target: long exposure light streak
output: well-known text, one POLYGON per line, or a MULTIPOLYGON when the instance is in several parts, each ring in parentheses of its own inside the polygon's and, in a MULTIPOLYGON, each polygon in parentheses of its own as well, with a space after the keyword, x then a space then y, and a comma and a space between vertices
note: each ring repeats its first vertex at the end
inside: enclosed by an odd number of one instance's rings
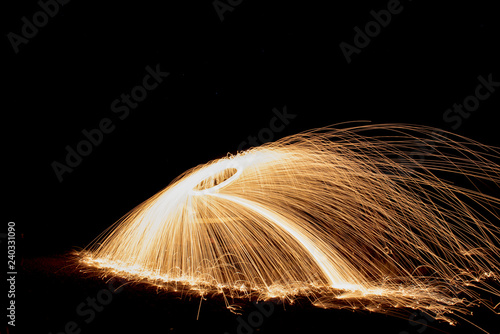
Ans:
POLYGON ((259 299, 282 298, 291 302, 300 297, 306 297, 319 307, 348 307, 383 312, 402 307, 416 308, 454 324, 452 314, 469 314, 472 305, 485 305, 494 311, 499 307, 479 298, 481 291, 498 297, 500 221, 498 190, 500 179, 499 150, 450 133, 445 136, 428 127, 396 124, 372 125, 363 124, 349 127, 329 127, 311 130, 198 166, 182 174, 163 190, 132 210, 107 230, 79 255, 80 261, 107 274, 121 275, 133 281, 143 280, 167 288, 179 285, 201 295, 219 293, 231 298, 249 297, 259 299))

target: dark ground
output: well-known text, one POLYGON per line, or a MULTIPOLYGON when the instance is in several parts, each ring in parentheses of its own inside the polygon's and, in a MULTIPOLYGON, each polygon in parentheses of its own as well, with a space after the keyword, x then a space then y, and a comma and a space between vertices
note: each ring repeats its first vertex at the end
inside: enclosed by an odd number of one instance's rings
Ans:
MULTIPOLYGON (((166 292, 145 284, 129 284, 121 285, 124 281, 116 278, 109 284, 110 277, 106 280, 88 272, 88 268, 75 266, 71 256, 26 258, 22 265, 22 274, 19 281, 19 288, 22 292, 19 302, 21 306, 18 321, 26 333, 58 333, 63 332, 68 323, 73 321, 81 333, 185 333, 353 333, 365 333, 369 332, 402 334, 409 333, 473 333, 479 331, 465 321, 454 327, 426 316, 418 311, 410 310, 401 310, 397 317, 364 311, 354 312, 348 309, 338 310, 327 310, 313 307, 307 300, 299 300, 292 305, 275 300, 264 303, 263 309, 259 309, 255 304, 246 300, 229 300, 231 304, 241 307, 240 315, 232 313, 227 309, 221 295, 209 296, 203 301, 200 308, 200 298, 179 292, 166 292), (89 298, 94 298, 97 305, 94 312, 89 298), (112 298, 107 299, 108 293, 112 298)), ((489 332, 494 334, 498 327, 494 322, 500 320, 490 312, 477 309, 474 316, 469 319, 489 332)))
MULTIPOLYGON (((338 310, 327 310, 313 307, 307 300, 299 300, 292 305, 275 300, 264 303, 263 309, 259 309, 255 304, 246 300, 229 300, 231 304, 241 307, 240 316, 227 310, 221 295, 209 296, 203 301, 200 308, 200 298, 173 291, 166 292, 144 284, 127 284, 122 286, 120 282, 125 282, 116 277, 109 286, 110 276, 107 281, 87 272, 89 268, 76 268, 69 255, 65 257, 40 257, 33 259, 25 259, 22 266, 23 272, 19 287, 23 292, 19 302, 22 306, 18 322, 33 332, 48 333, 58 333, 64 329, 68 322, 74 321, 76 327, 84 333, 149 333, 300 333, 304 332, 315 333, 319 332, 336 333, 364 333, 368 332, 385 333, 452 333, 456 332, 473 333, 476 329, 464 321, 455 327, 428 317, 417 311, 407 310, 397 316, 392 316, 364 311, 354 312, 348 309, 338 310), (92 303, 86 298, 95 298, 97 311, 92 311, 92 303), (106 290, 111 291, 109 300, 106 296, 106 290), (111 293, 121 286, 119 291, 111 293)), ((493 314, 482 311, 470 319, 493 334, 498 327, 492 322, 493 314)))
MULTIPOLYGON (((369 13, 387 8, 389 1, 338 1, 327 7, 325 3, 278 1, 222 1, 236 5, 220 19, 211 0, 194 2, 137 2, 93 3, 71 0, 15 50, 8 36, 21 35, 25 16, 29 22, 41 8, 37 0, 8 2, 2 10, 3 48, 3 103, 4 211, 6 215, 0 233, 5 233, 8 221, 15 221, 17 242, 16 329, 24 333, 59 333, 70 320, 76 321, 82 333, 214 333, 237 333, 237 317, 226 310, 222 301, 216 298, 203 301, 199 320, 195 320, 200 301, 137 286, 126 286, 88 325, 75 309, 107 286, 105 282, 66 267, 65 257, 72 249, 80 249, 129 210, 157 192, 186 169, 238 150, 240 143, 270 127, 274 108, 297 116, 273 135, 274 139, 316 127, 347 121, 397 122, 430 125, 500 147, 498 119, 500 88, 496 88, 470 115, 452 113, 453 120, 442 118, 448 109, 474 95, 480 76, 500 82, 499 19, 491 1, 457 2, 401 1, 401 12, 347 63, 339 45, 342 41, 354 45, 355 26, 362 28, 374 17, 369 13), (52 167, 54 161, 64 163, 67 145, 74 149, 84 139, 83 130, 92 131, 107 117, 115 127, 60 181, 52 167), (142 83, 148 67, 157 67, 170 74, 125 116, 123 106, 116 114, 110 105, 142 83)), ((254 332, 266 333, 405 333, 478 332, 463 325, 454 328, 432 321, 436 329, 410 323, 408 314, 400 319, 379 314, 311 308, 306 302, 284 308, 278 305, 254 332)), ((500 332, 500 318, 488 312, 474 316, 478 323, 492 333, 500 332)), ((247 303, 242 316, 245 321, 256 308, 247 303)), ((3 322, 0 332, 15 332, 3 322)), ((2 253, 6 250, 2 234, 2 253)))

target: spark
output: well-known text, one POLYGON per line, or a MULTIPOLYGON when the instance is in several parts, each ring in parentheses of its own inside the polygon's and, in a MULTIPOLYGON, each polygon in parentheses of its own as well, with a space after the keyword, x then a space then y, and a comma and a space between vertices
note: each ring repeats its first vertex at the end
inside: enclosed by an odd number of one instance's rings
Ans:
POLYGON ((259 299, 281 298, 292 303, 298 297, 308 297, 317 307, 346 307, 381 312, 403 307, 417 309, 454 324, 449 315, 456 313, 467 314, 470 306, 489 303, 479 298, 478 290, 500 296, 490 281, 499 281, 499 198, 479 191, 481 185, 488 184, 498 188, 500 181, 500 167, 495 161, 500 155, 497 149, 457 135, 437 133, 430 127, 396 124, 360 125, 343 128, 328 127, 307 131, 193 168, 182 174, 163 190, 129 212, 79 254, 80 261, 92 267, 135 280, 144 280, 164 288, 184 286, 204 297, 211 293, 238 298, 255 296, 259 299))

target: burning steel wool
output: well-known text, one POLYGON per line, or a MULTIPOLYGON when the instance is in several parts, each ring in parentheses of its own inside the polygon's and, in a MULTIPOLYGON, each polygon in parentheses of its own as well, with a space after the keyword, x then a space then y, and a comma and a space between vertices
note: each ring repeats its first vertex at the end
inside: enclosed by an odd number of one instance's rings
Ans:
POLYGON ((499 277, 500 198, 483 193, 484 188, 497 191, 500 183, 500 166, 494 161, 500 157, 499 150, 456 135, 437 133, 431 128, 421 126, 387 125, 360 125, 337 129, 329 127, 304 132, 193 168, 177 178, 166 188, 128 213, 79 254, 81 261, 104 272, 167 287, 179 284, 201 295, 220 293, 225 297, 262 299, 279 298, 293 302, 296 298, 306 297, 319 307, 346 307, 382 312, 401 307, 416 308, 454 324, 456 316, 470 314, 470 306, 482 304, 494 311, 497 306, 480 299, 478 290, 498 297, 500 293, 495 287, 499 277))

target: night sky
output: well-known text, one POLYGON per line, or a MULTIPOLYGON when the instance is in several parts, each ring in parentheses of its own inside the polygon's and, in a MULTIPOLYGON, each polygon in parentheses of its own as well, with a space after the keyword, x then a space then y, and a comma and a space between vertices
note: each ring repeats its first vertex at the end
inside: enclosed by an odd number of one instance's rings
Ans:
MULTIPOLYGON (((7 213, 1 233, 5 233, 8 220, 16 222, 18 274, 16 330, 25 333, 61 333, 68 321, 75 320, 81 333, 121 332, 126 333, 237 333, 239 321, 217 298, 202 303, 200 320, 195 321, 200 300, 159 294, 145 287, 126 288, 88 324, 74 312, 78 305, 107 286, 107 282, 80 273, 67 264, 68 253, 84 247, 121 216, 168 185, 179 174, 192 167, 248 147, 316 127, 361 120, 377 123, 412 123, 432 126, 500 147, 497 116, 500 104, 499 27, 498 12, 489 1, 460 2, 404 1, 341 1, 325 3, 250 0, 125 2, 105 3, 78 1, 32 0, 6 3, 2 11, 3 97, 4 209, 7 213), (87 156, 67 158, 79 149, 87 156)), ((426 333, 473 331, 472 327, 452 327, 433 321, 434 328, 416 325, 408 320, 413 310, 398 318, 375 314, 313 309, 305 302, 284 312, 283 305, 252 330, 257 333, 304 332, 347 333, 426 333)), ((500 331, 499 319, 487 312, 481 323, 486 329, 500 331)), ((248 303, 242 316, 246 321, 256 307, 248 303)))

